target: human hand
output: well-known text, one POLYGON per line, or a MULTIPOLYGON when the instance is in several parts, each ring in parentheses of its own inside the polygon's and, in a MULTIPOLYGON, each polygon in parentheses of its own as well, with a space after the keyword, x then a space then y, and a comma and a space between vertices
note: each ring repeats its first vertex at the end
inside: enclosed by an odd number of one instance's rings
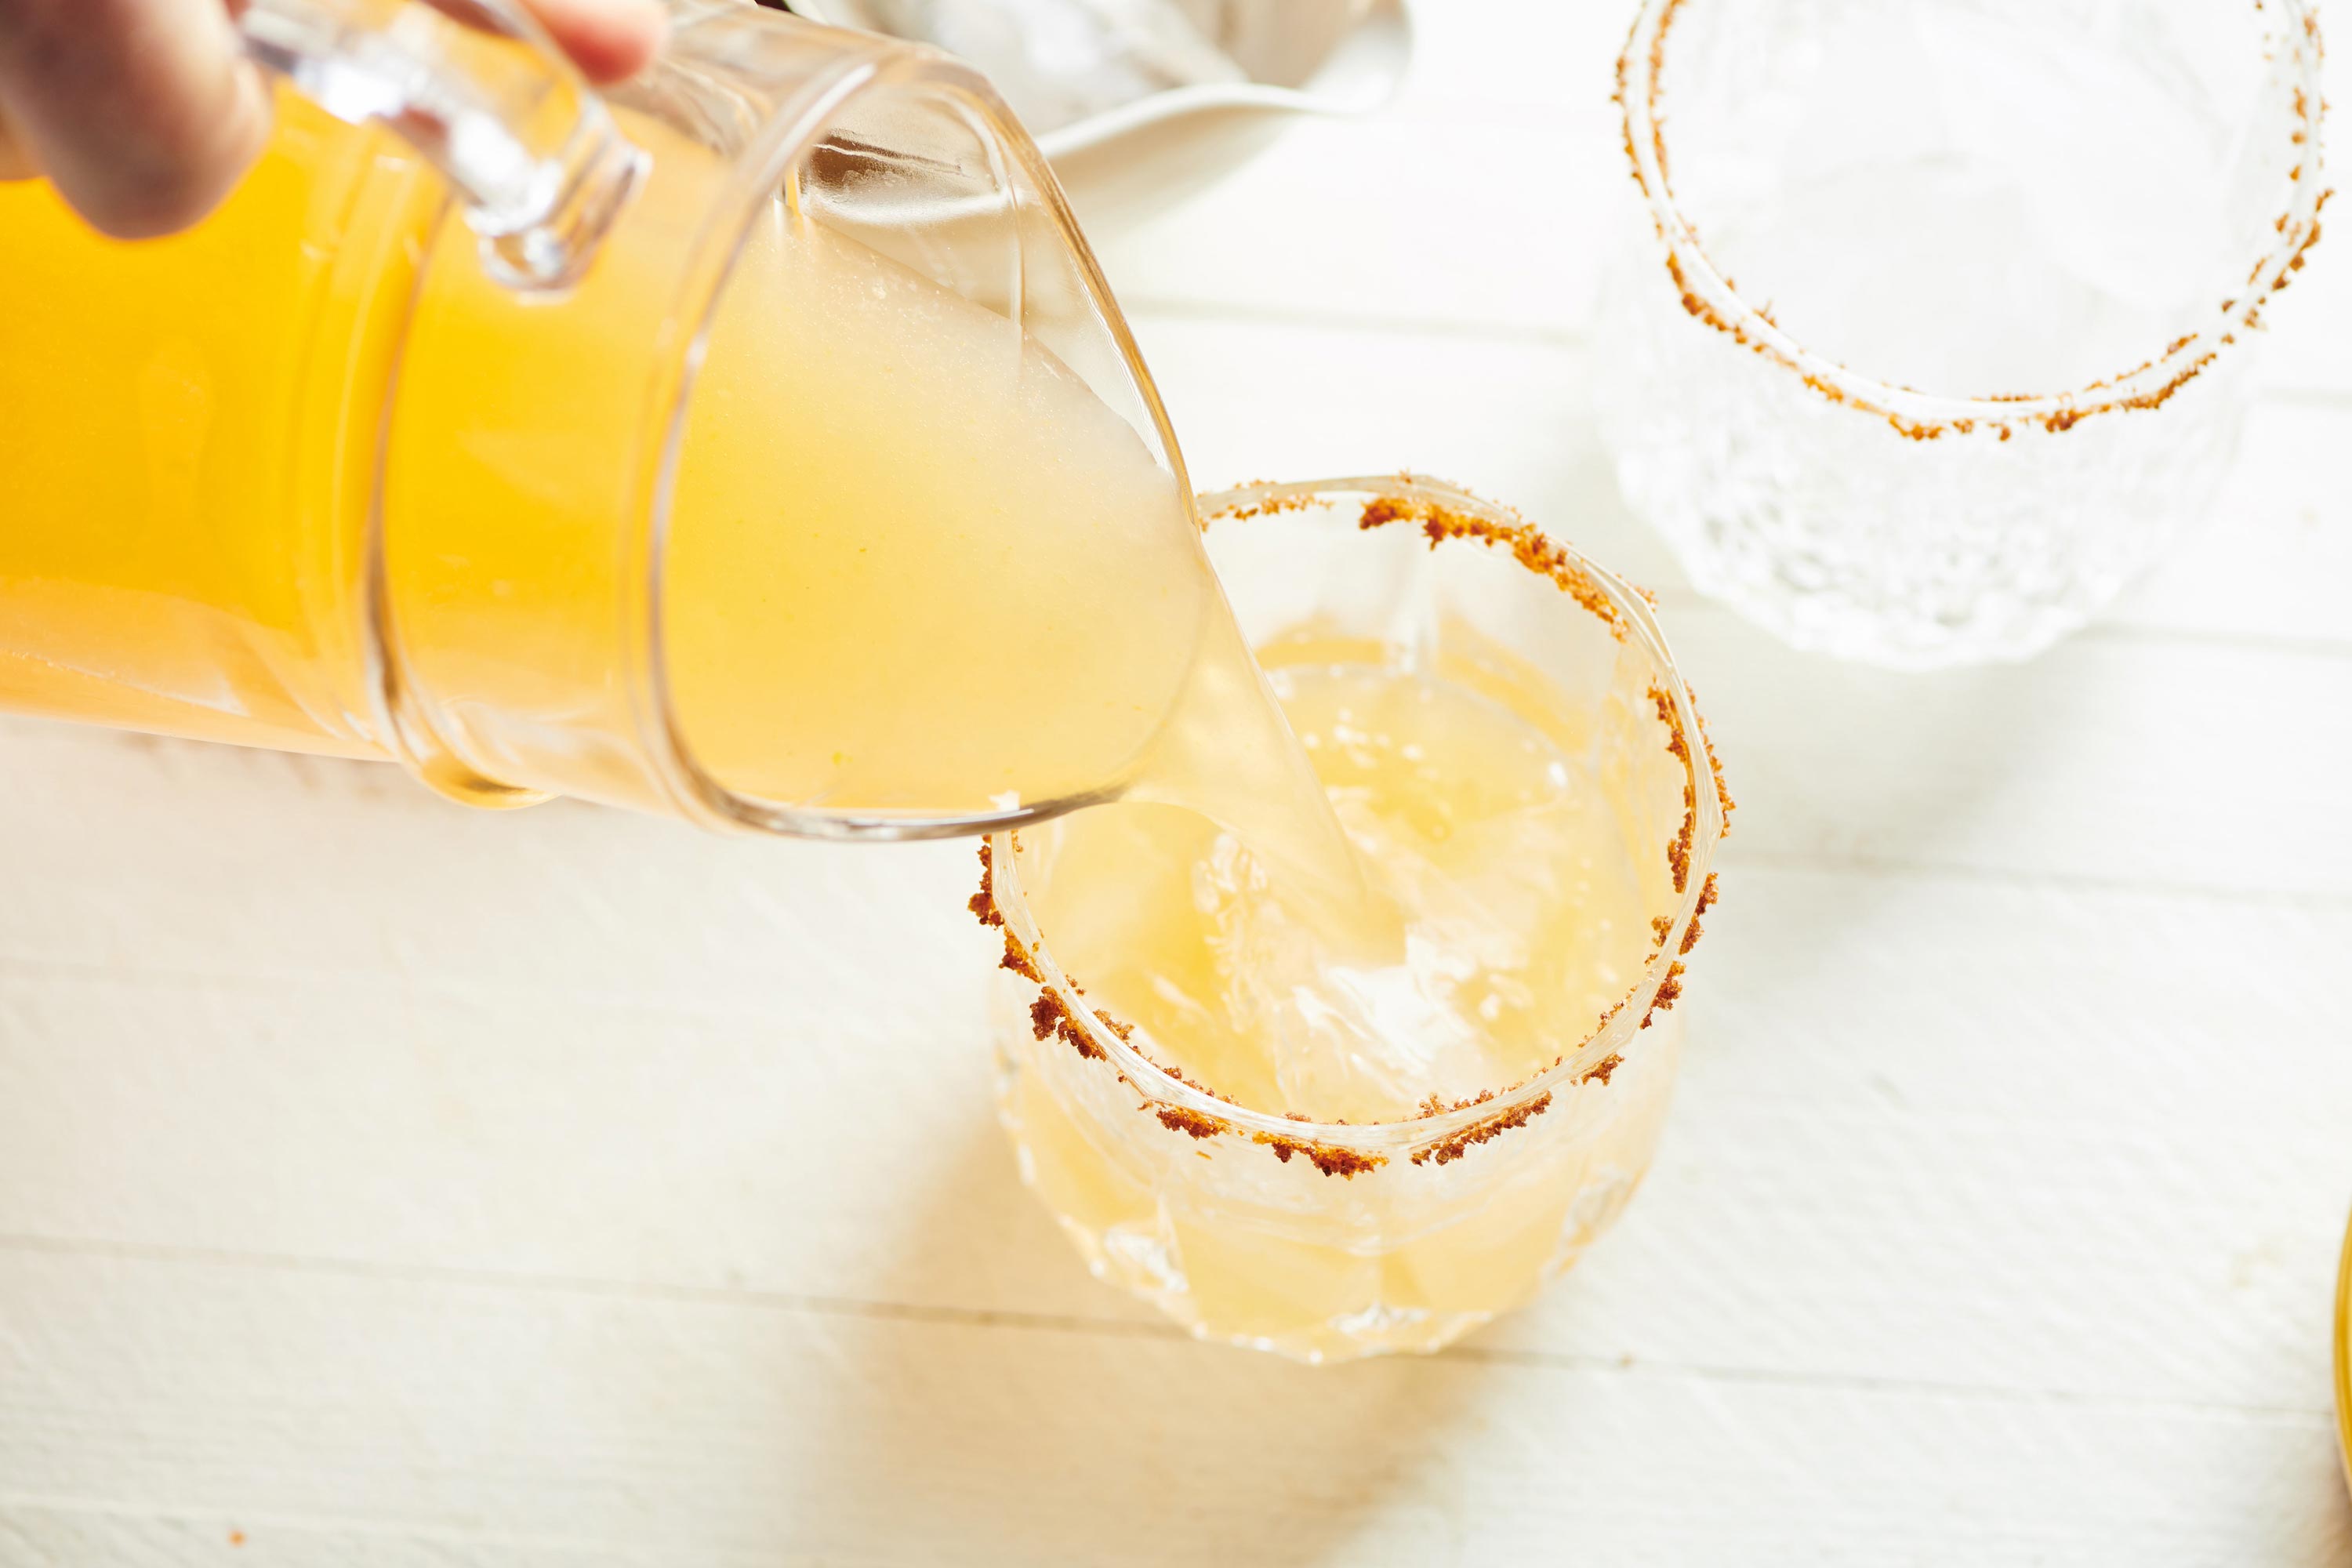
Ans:
MULTIPOLYGON (((268 138, 270 99, 260 75, 242 53, 234 20, 247 0, 0 0, 0 179, 46 175, 94 227, 121 238, 140 238, 174 232, 198 222, 232 189, 268 138)), ((659 45, 667 16, 659 0, 521 0, 588 78, 599 83, 625 79, 645 65, 659 45)), ((462 0, 436 0, 444 9, 462 10, 462 0)))

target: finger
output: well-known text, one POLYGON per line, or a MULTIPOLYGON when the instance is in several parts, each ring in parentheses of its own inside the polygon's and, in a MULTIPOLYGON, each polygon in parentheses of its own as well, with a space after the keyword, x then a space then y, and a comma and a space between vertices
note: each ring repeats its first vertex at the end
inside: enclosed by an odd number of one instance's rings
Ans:
POLYGON ((658 49, 667 27, 667 9, 656 0, 524 0, 541 24, 589 79, 603 85, 623 80, 645 68, 658 49))
POLYGON ((11 0, 0 7, 0 90, 19 146, 95 227, 119 237, 143 237, 184 228, 206 214, 227 193, 261 147, 268 128, 268 100, 257 74, 243 59, 223 0, 11 0))
POLYGON ((16 181, 37 177, 39 171, 37 166, 16 141, 5 113, 0 113, 0 181, 16 181))

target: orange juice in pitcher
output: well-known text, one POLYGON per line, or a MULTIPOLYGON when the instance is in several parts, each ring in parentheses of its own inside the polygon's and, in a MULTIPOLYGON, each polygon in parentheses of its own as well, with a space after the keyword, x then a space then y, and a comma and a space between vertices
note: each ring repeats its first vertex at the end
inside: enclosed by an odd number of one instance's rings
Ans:
POLYGON ((0 333, 0 427, 7 479, 0 522, 0 708, 270 746, 399 759, 450 794, 492 803, 565 794, 789 831, 898 836, 1019 820, 1120 787, 1175 704, 1203 638, 1231 635, 1157 399, 1036 153, 982 82, 940 57, 723 2, 676 6, 670 45, 648 74, 600 104, 528 42, 470 32, 416 5, 262 0, 246 25, 292 79, 266 157, 223 208, 192 234, 133 246, 97 237, 43 185, 0 186, 0 277, 19 306, 0 333), (394 113, 319 64, 333 55, 427 64, 443 101, 394 113), (510 130, 504 163, 478 145, 510 130))

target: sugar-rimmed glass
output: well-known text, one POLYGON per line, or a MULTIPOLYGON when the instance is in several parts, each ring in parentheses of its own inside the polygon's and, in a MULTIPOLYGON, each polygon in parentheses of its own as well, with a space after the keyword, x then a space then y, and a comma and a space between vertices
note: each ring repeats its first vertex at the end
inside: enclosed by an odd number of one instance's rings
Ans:
POLYGON ((2263 308, 2303 265, 2325 200, 2317 20, 2303 0, 1933 0, 1891 8, 1852 0, 1646 0, 1618 66, 1627 151, 1643 203, 1636 243, 1606 289, 1596 338, 1597 403, 1628 501, 1668 536, 1698 584, 1797 645, 1896 666, 1924 667, 2029 655, 2085 621, 2209 506, 2233 452, 2263 308))
POLYGON ((1006 934, 998 1035, 1002 1113, 1028 1181, 1098 1276, 1148 1299, 1196 1334, 1321 1362, 1438 1346, 1526 1299, 1615 1220, 1651 1161, 1676 1071, 1682 962, 1714 891, 1710 866, 1727 808, 1692 699, 1641 594, 1504 510, 1433 482, 1359 479, 1251 488, 1203 499, 1212 556, 1254 645, 1312 620, 1381 637, 1393 632, 1402 603, 1473 619, 1478 634, 1537 667, 1561 694, 1564 725, 1582 741, 1579 761, 1608 796, 1654 937, 1636 980, 1603 1017, 1566 1028, 1576 1044, 1546 1070, 1474 1102, 1389 1122, 1313 1122, 1244 1107, 1175 1075, 1150 1054, 1151 1042, 1085 999, 1041 918, 1062 823, 993 836, 980 912, 1006 934))

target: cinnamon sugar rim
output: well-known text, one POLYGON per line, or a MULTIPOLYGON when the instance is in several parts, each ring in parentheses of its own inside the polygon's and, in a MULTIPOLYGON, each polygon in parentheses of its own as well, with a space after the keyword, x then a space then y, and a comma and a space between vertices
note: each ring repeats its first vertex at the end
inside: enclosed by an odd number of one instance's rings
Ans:
POLYGON ((1800 343, 1763 310, 1748 303, 1706 254, 1692 224, 1677 205, 1670 183, 1661 87, 1670 31, 1685 0, 1645 0, 1616 64, 1616 98, 1622 110, 1625 151, 1666 254, 1665 264, 1687 314, 1791 371, 1826 400, 1885 418, 1906 437, 1927 439, 1981 431, 2005 441, 2021 426, 2036 426, 2056 434, 2095 414, 2158 407, 2261 323, 2261 310, 2300 270, 2321 233, 2320 212, 2333 193, 2324 180, 2321 36, 2315 14, 2304 0, 2254 0, 2265 30, 2265 54, 2286 62, 2293 118, 2287 205, 2273 222, 2274 242, 2251 266, 2244 289, 2221 304, 2206 326, 2178 339, 2141 365, 2078 388, 2044 395, 1961 396, 1931 394, 1864 375, 1800 343))
POLYGON ((1408 473, 1284 484, 1253 484, 1199 499, 1202 526, 1319 506, 1359 504, 1362 530, 1412 521, 1428 536, 1432 547, 1465 540, 1508 553, 1529 570, 1551 578, 1571 602, 1601 620, 1614 637, 1645 654, 1667 749, 1685 771, 1685 817, 1677 837, 1663 847, 1678 897, 1675 913, 1654 921, 1654 947, 1640 976, 1579 1045, 1523 1081, 1448 1105, 1435 1103, 1411 1116, 1367 1122, 1321 1121, 1245 1107, 1142 1053, 1129 1038, 1132 1028, 1084 1001, 1084 987, 1059 966, 1037 925, 1017 876, 1013 833, 993 834, 982 847, 982 888, 971 903, 976 915, 1005 934, 1003 967, 1040 984, 1033 1022, 1039 1040, 1055 1038, 1115 1071, 1169 1130, 1198 1139, 1229 1133, 1267 1147, 1286 1163, 1296 1152, 1328 1174, 1349 1177, 1388 1163, 1391 1156, 1443 1164, 1543 1113, 1554 1094, 1591 1079, 1605 1083, 1658 1011, 1673 1006, 1701 917, 1717 898, 1711 858, 1733 806, 1695 700, 1677 671, 1645 593, 1553 541, 1516 514, 1444 481, 1408 473))

